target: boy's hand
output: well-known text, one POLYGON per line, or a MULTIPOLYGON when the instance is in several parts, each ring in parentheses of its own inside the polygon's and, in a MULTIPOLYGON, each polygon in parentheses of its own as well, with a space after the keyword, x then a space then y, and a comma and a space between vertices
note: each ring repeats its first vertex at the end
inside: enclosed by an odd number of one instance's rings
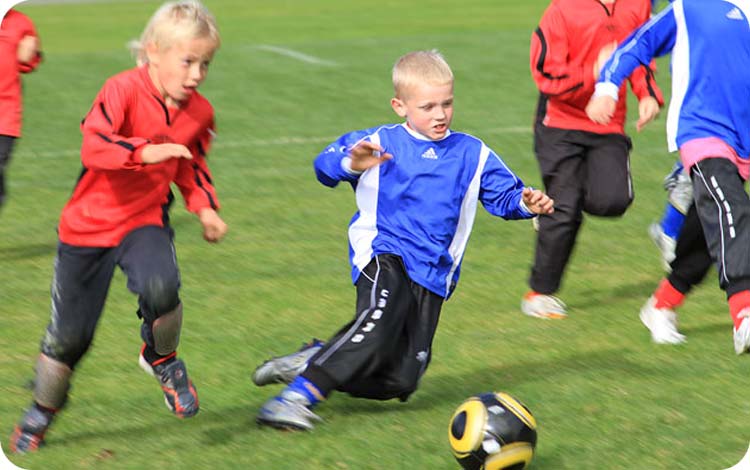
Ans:
POLYGON ((17 48, 17 61, 24 64, 31 62, 38 53, 40 46, 40 42, 37 36, 25 35, 19 42, 17 48))
POLYGON ((536 214, 550 214, 554 212, 554 201, 542 191, 525 187, 522 193, 522 199, 524 203, 530 211, 536 214))
POLYGON ((227 224, 223 221, 215 210, 209 208, 205 208, 200 210, 198 215, 201 223, 203 226, 203 238, 210 243, 218 243, 224 236, 228 229, 227 224))
POLYGON ((586 106, 586 113, 593 122, 604 125, 608 124, 614 114, 616 107, 616 102, 612 97, 603 95, 604 96, 593 97, 586 106))
POLYGON ((358 172, 361 172, 385 162, 393 158, 392 154, 383 153, 383 148, 378 144, 368 141, 362 141, 350 150, 351 164, 351 169, 358 172))
POLYGON ((193 157, 187 147, 181 144, 167 143, 163 144, 148 144, 143 147, 141 153, 141 159, 144 164, 154 164, 162 162, 171 158, 179 158, 192 159, 193 157))
POLYGON ((654 97, 648 96, 639 101, 638 110, 639 108, 639 118, 636 124, 637 131, 640 132, 645 125, 655 119, 660 110, 658 102, 654 97))

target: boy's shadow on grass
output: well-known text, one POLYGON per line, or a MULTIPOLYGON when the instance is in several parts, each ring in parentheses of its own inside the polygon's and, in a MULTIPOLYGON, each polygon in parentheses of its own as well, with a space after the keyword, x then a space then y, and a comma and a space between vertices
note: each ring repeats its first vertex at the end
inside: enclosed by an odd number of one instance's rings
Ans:
MULTIPOLYGON (((408 408, 418 410, 440 408, 444 405, 456 406, 468 397, 479 393, 507 389, 510 384, 516 385, 531 382, 547 382, 560 375, 571 374, 583 371, 590 373, 600 372, 609 374, 614 372, 625 375, 645 375, 659 373, 655 369, 647 367, 642 364, 628 359, 620 348, 601 351, 592 351, 566 356, 553 361, 546 360, 542 362, 519 362, 509 359, 508 364, 498 367, 484 367, 467 374, 431 374, 429 369, 423 378, 418 391, 408 400, 408 408)), ((336 413, 374 414, 396 412, 403 409, 396 400, 378 403, 368 400, 347 398, 335 404, 336 413)))
MULTIPOLYGON (((110 438, 120 440, 127 438, 136 444, 139 439, 151 441, 155 429, 161 434, 173 435, 183 432, 195 437, 195 425, 200 428, 199 432, 202 436, 201 445, 225 445, 229 442, 246 433, 258 432, 254 420, 254 414, 256 410, 250 405, 245 405, 211 411, 203 409, 194 417, 187 420, 182 420, 170 415, 168 410, 157 407, 145 412, 152 414, 143 417, 144 421, 136 425, 118 426, 116 422, 111 422, 112 426, 105 430, 98 428, 94 431, 77 431, 69 432, 64 435, 53 434, 47 439, 50 445, 61 448, 67 444, 78 445, 92 439, 110 438), (193 430, 185 430, 186 426, 193 430)), ((62 419, 71 419, 71 417, 62 416, 62 419)))
POLYGON ((57 246, 56 242, 52 242, 48 243, 40 243, 27 245, 0 247, 0 262, 5 261, 13 261, 52 255, 55 254, 57 246))

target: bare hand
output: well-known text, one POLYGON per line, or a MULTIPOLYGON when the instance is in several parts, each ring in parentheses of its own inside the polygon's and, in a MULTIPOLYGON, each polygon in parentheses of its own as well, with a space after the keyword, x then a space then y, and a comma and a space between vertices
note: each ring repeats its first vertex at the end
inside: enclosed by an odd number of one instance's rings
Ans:
POLYGON ((37 36, 25 35, 19 42, 17 48, 17 60, 21 63, 30 63, 38 53, 40 46, 40 42, 37 36))
POLYGON ((200 221, 203 226, 203 238, 210 243, 218 243, 224 236, 228 229, 227 224, 223 221, 215 210, 206 208, 199 211, 199 217, 200 221))
POLYGON ((383 148, 378 144, 368 141, 362 141, 350 150, 350 156, 352 160, 351 165, 352 170, 359 172, 365 171, 370 168, 381 164, 393 158, 392 154, 383 153, 383 148))
POLYGON ((640 132, 645 125, 650 122, 658 116, 660 108, 657 100, 651 96, 647 96, 639 101, 638 110, 639 108, 639 118, 636 124, 637 131, 640 132))
POLYGON ((617 41, 613 41, 613 42, 601 48, 593 67, 593 73, 595 82, 598 78, 604 65, 609 59, 612 55, 616 49, 618 45, 617 41))
POLYGON ((591 120, 595 123, 605 125, 609 123, 616 109, 616 102, 611 96, 604 96, 593 97, 586 106, 586 113, 591 120))
POLYGON ((554 212, 554 201, 542 191, 525 187, 522 193, 522 199, 524 203, 530 211, 536 214, 550 214, 554 212))
POLYGON ((192 154, 183 144, 164 143, 166 144, 149 144, 144 146, 140 156, 144 164, 153 164, 162 162, 171 158, 184 158, 189 160, 193 158, 192 154))

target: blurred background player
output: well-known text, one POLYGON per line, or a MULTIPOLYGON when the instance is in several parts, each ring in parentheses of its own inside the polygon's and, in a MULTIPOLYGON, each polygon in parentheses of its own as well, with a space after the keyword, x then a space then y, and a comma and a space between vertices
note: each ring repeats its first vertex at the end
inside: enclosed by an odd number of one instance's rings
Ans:
MULTIPOLYGON (((598 216, 613 217, 621 216, 633 201, 633 191, 629 165, 630 139, 624 133, 626 110, 626 89, 624 85, 617 90, 620 98, 614 118, 605 126, 595 125, 586 116, 585 107, 594 90, 596 64, 599 59, 608 57, 616 44, 650 18, 651 9, 650 0, 621 1, 555 0, 548 6, 531 40, 530 63, 533 78, 540 92, 534 131, 534 149, 546 191, 555 201, 555 213, 539 217, 534 261, 529 279, 530 290, 522 298, 521 311, 530 316, 548 319, 561 319, 567 316, 566 305, 554 295, 559 289, 585 213, 598 216)), ((635 70, 629 78, 632 89, 639 101, 639 115, 638 128, 658 114, 663 98, 654 80, 652 67, 648 64, 635 70)))
POLYGON ((691 176, 695 206, 711 256, 717 267, 720 285, 727 293, 730 314, 734 323, 733 336, 735 352, 740 355, 750 350, 750 203, 743 184, 750 175, 750 109, 746 104, 750 98, 750 39, 750 7, 744 3, 720 0, 676 0, 620 45, 602 69, 594 96, 587 107, 587 113, 594 122, 606 125, 612 117, 618 98, 616 91, 629 72, 657 56, 672 53, 672 94, 667 121, 667 135, 670 152, 679 150, 682 163, 691 176))
POLYGON ((540 191, 525 187, 522 182, 491 149, 474 136, 449 130, 453 115, 453 73, 443 57, 435 51, 416 51, 402 56, 394 66, 392 78, 396 96, 391 101, 392 109, 407 122, 347 133, 325 149, 315 160, 316 177, 323 184, 334 188, 341 180, 350 183, 355 191, 358 210, 348 228, 353 281, 357 291, 356 316, 326 343, 314 343, 297 353, 267 361, 256 369, 252 380, 259 386, 277 382, 291 382, 280 394, 265 403, 256 417, 259 423, 281 428, 311 429, 319 418, 310 410, 336 389, 357 397, 384 400, 398 398, 404 402, 414 392, 431 359, 431 348, 443 302, 452 294, 458 280, 462 258, 472 227, 478 201, 492 214, 508 219, 524 219, 552 212, 552 201, 540 191))
POLYGON ((206 241, 218 242, 228 229, 217 213, 218 202, 205 159, 213 133, 214 115, 211 104, 195 90, 205 80, 209 64, 220 42, 214 18, 198 1, 166 3, 152 17, 135 48, 140 66, 107 79, 81 125, 83 137, 81 156, 84 167, 71 197, 62 212, 52 286, 52 313, 37 362, 33 403, 14 430, 9 444, 12 452, 36 451, 57 411, 65 404, 74 368, 90 346, 116 265, 120 267, 127 277, 127 287, 138 296, 138 316, 143 320, 141 334, 144 342, 138 362, 160 383, 168 407, 179 417, 191 417, 199 411, 198 396, 182 360, 175 358, 182 322, 182 304, 179 297, 180 278, 167 211, 172 198, 170 183, 178 185, 188 209, 199 217, 206 241))
POLYGON ((20 74, 29 73, 36 69, 40 63, 42 57, 39 39, 33 23, 29 17, 11 8, 2 19, 0 26, 0 211, 7 197, 6 174, 15 140, 21 136, 22 108, 22 86, 20 74))

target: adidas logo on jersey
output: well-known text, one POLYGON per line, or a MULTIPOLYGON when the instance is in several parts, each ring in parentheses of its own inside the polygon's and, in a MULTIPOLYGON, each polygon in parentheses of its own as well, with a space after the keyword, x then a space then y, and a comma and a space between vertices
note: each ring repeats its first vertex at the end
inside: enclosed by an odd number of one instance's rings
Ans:
POLYGON ((430 148, 424 152, 421 156, 422 158, 435 160, 438 159, 438 156, 433 148, 430 148))
POLYGON ((738 7, 734 7, 731 11, 727 13, 726 17, 730 19, 739 20, 743 20, 744 18, 743 14, 742 13, 738 7))

